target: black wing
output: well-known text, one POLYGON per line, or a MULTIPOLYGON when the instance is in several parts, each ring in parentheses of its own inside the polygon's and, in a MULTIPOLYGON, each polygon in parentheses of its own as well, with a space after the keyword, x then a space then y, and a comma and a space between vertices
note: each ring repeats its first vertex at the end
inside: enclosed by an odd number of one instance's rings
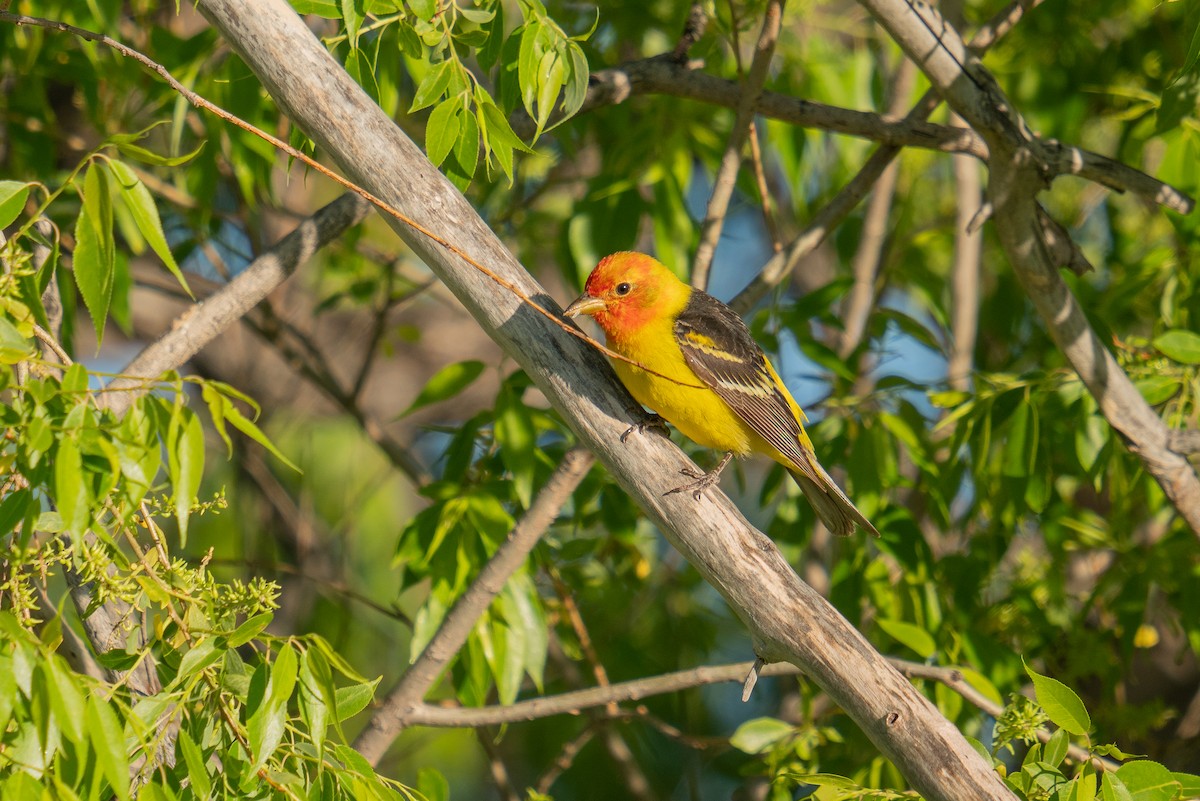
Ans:
POLYGON ((674 332, 686 362, 701 380, 732 408, 734 412, 806 475, 819 482, 801 443, 803 432, 790 405, 773 378, 764 354, 752 337, 744 321, 729 307, 704 292, 695 291, 675 324, 674 332))

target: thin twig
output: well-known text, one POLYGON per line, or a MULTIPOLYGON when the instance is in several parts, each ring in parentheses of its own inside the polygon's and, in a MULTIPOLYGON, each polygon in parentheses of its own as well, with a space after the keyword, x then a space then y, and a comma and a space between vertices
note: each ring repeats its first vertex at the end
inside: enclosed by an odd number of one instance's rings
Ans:
POLYGON ((62 346, 52 334, 44 329, 39 325, 35 323, 33 326, 33 331, 37 339, 57 357, 62 365, 68 367, 73 365, 73 361, 62 346))
POLYGON ((521 801, 521 796, 513 787, 508 770, 496 746, 492 741, 488 732, 482 729, 476 729, 476 737, 488 760, 490 773, 502 798, 506 801, 521 801))
MULTIPOLYGON (((962 391, 969 390, 978 330, 982 252, 982 234, 977 230, 971 230, 971 221, 984 200, 979 165, 970 156, 956 155, 952 157, 955 178, 956 214, 954 257, 951 279, 951 347, 947 367, 947 379, 951 388, 962 391)), ((954 114, 951 122, 962 119, 954 114)))
POLYGON ((586 727, 575 737, 564 744, 554 762, 539 779, 536 784, 537 792, 543 795, 548 794, 555 781, 572 765, 575 759, 583 748, 595 735, 597 723, 593 722, 586 727))
MULTIPOLYGON (((899 163, 893 160, 883 171, 876 182, 864 216, 859 242, 852 264, 853 286, 846 302, 843 317, 844 327, 837 350, 840 357, 846 359, 861 344, 872 310, 876 303, 878 278, 881 272, 884 247, 887 238, 888 224, 899 174, 899 163)), ((913 90, 918 70, 909 59, 901 57, 901 62, 893 79, 888 107, 888 115, 901 114, 913 90)))
POLYGON ((699 289, 706 289, 712 262, 735 185, 742 158, 742 154, 758 100, 762 93, 782 23, 784 0, 769 0, 764 16, 762 28, 748 74, 741 88, 741 96, 728 142, 715 178, 692 267, 692 284, 699 289))
POLYGON ((594 463, 594 456, 586 449, 577 447, 567 452, 559 466, 539 492, 528 510, 471 585, 455 603, 424 650, 392 690, 355 741, 354 748, 375 765, 400 731, 411 724, 410 715, 434 684, 448 663, 463 645, 476 622, 515 571, 524 563, 533 548, 556 518, 561 508, 594 463))
POLYGON ((699 40, 703 35, 708 25, 708 17, 704 3, 697 0, 690 6, 682 34, 671 55, 674 60, 681 63, 685 62, 689 51, 699 40))

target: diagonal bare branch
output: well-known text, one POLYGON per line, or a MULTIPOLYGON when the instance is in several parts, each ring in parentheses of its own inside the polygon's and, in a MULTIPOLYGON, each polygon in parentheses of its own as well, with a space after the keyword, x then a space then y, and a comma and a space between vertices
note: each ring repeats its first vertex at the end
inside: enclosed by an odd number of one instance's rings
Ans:
POLYGON ((397 735, 410 724, 411 710, 421 703, 451 659, 462 647, 475 624, 515 571, 524 564, 529 554, 555 519, 564 504, 595 462, 594 457, 585 449, 577 447, 567 452, 559 466, 539 492, 528 510, 471 585, 455 603, 422 653, 390 692, 353 745, 369 762, 376 764, 397 735))

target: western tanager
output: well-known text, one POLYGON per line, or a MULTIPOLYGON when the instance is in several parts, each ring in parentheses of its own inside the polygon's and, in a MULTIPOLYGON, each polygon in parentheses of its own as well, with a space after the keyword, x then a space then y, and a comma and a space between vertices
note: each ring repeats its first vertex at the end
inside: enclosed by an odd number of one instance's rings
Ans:
POLYGON ((856 524, 877 537, 878 533, 816 460, 810 438, 804 429, 805 417, 741 318, 725 304, 683 282, 651 256, 624 251, 604 257, 589 276, 584 293, 565 310, 566 316, 591 315, 605 332, 608 347, 649 370, 615 359, 614 369, 634 398, 654 411, 698 444, 726 452, 720 463, 706 474, 683 471, 697 480, 672 491, 691 491, 697 496, 715 481, 732 456, 761 452, 786 467, 830 531, 838 535, 851 535, 856 524))

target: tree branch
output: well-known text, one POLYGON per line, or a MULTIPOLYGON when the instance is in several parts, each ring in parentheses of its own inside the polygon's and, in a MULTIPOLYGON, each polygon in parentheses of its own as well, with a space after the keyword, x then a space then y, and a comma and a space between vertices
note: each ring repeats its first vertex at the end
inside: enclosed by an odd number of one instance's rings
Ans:
POLYGON ((782 23, 784 0, 770 0, 767 5, 761 31, 747 77, 741 87, 736 116, 722 160, 717 172, 701 230, 699 243, 693 261, 691 281, 696 288, 703 290, 707 288, 711 264, 719 240, 742 160, 742 155, 758 101, 762 93, 782 23))
POLYGON ((169 370, 179 368, 229 326, 240 319, 294 273, 296 269, 320 249, 363 220, 371 208, 369 203, 353 193, 346 193, 323 207, 254 261, 213 295, 186 312, 172 327, 121 370, 122 376, 109 383, 108 389, 125 391, 107 393, 102 401, 120 417, 138 396, 148 389, 147 379, 154 379, 169 370))
MULTIPOLYGON (((988 153, 986 141, 972 129, 935 124, 910 117, 901 120, 887 115, 841 108, 764 90, 754 110, 756 114, 801 127, 814 128, 871 140, 883 145, 929 149, 953 153, 965 153, 986 160, 988 153)), ((623 102, 636 95, 661 94, 736 109, 741 96, 739 83, 702 72, 700 62, 677 63, 669 54, 597 71, 590 76, 587 98, 578 113, 623 102)), ((1194 208, 1194 200, 1179 190, 1118 161, 1090 151, 1054 142, 1047 144, 1047 167, 1052 175, 1075 175, 1120 192, 1129 191, 1185 215, 1194 208)), ((1012 26, 995 24, 981 29, 971 43, 971 49, 981 53, 1012 26)), ((514 119, 515 131, 533 133, 532 123, 514 119)), ((998 16, 1002 22, 1011 19, 1011 8, 998 16)), ((1020 0, 1013 7, 1038 5, 1027 0, 1020 0)))
POLYGON ((988 764, 971 749, 960 732, 875 651, 825 600, 801 582, 771 541, 749 525, 724 494, 712 490, 699 501, 678 495, 664 496, 685 458, 679 449, 659 436, 635 436, 619 441, 636 407, 600 354, 526 305, 517 293, 554 309, 556 305, 504 247, 466 200, 337 63, 284 0, 200 0, 199 8, 254 71, 279 105, 351 179, 406 217, 407 223, 391 215, 386 221, 462 302, 481 326, 529 375, 577 434, 599 457, 667 538, 725 598, 749 628, 757 655, 772 661, 789 661, 801 666, 859 725, 918 791, 930 799, 1011 799, 1011 795, 988 764))
MULTIPOLYGON (((844 328, 837 347, 838 355, 845 360, 858 346, 864 335, 871 311, 876 301, 877 281, 882 265, 883 250, 899 172, 899 164, 892 159, 877 180, 864 216, 862 229, 852 265, 854 282, 843 313, 844 328)), ((915 65, 906 58, 902 58, 892 84, 888 114, 899 114, 912 92, 917 72, 915 65)))
POLYGON ((372 765, 377 764, 396 736, 411 723, 410 715, 433 685, 451 659, 462 647, 475 624, 515 571, 522 566, 533 548, 556 518, 563 505, 594 463, 594 457, 584 449, 576 447, 565 454, 562 462, 539 492, 528 510, 467 590, 455 603, 424 650, 392 690, 355 741, 354 746, 372 765))
POLYGON ((1036 195, 1043 187, 1059 149, 1036 138, 988 71, 965 46, 955 30, 931 6, 898 0, 859 0, 919 66, 948 103, 986 139, 989 149, 989 195, 995 211, 993 217, 999 238, 1019 280, 1057 344, 1098 403, 1101 412, 1153 476, 1190 527, 1200 538, 1200 479, 1188 460, 1170 448, 1170 430, 1144 399, 1091 326, 1081 306, 1063 280, 1046 241, 1036 195))
MULTIPOLYGON (((982 233, 971 229, 970 223, 984 199, 979 165, 967 155, 955 155, 953 159, 956 199, 956 215, 954 257, 951 279, 951 350, 947 365, 948 384, 954 389, 965 391, 970 388, 975 346, 978 330, 982 249, 982 233)), ((952 119, 962 119, 955 114, 952 119)))

